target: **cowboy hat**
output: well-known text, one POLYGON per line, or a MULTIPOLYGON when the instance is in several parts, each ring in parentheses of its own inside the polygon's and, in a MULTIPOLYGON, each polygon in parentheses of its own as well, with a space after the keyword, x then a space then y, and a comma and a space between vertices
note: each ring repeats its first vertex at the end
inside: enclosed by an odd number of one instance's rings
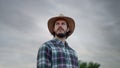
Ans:
POLYGON ((66 21, 69 27, 69 32, 70 32, 68 36, 70 36, 73 32, 75 27, 75 23, 73 19, 69 17, 65 16, 62 14, 58 15, 60 16, 53 17, 48 20, 48 28, 51 34, 53 35, 54 31, 53 32, 55 22, 59 19, 62 19, 66 21))

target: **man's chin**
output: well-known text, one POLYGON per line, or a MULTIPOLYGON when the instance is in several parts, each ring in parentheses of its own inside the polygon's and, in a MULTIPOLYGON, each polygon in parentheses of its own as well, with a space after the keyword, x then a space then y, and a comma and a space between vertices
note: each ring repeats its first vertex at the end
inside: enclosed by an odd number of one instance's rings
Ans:
POLYGON ((65 38, 66 36, 67 35, 63 33, 59 33, 55 35, 60 38, 65 38))

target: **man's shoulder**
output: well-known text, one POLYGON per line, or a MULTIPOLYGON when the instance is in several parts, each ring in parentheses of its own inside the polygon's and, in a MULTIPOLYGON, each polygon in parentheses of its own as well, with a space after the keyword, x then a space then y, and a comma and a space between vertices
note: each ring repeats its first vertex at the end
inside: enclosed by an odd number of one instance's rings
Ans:
POLYGON ((53 45, 52 41, 54 40, 49 40, 45 42, 42 44, 49 45, 53 45))
POLYGON ((45 42, 42 44, 42 47, 49 47, 54 44, 51 42, 54 40, 49 40, 45 42))

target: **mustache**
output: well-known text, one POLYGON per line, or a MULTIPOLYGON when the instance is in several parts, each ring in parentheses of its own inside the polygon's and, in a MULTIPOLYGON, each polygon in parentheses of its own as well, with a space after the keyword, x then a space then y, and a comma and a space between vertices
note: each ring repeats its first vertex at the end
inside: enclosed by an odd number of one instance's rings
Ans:
POLYGON ((65 30, 61 27, 60 26, 57 30, 57 31, 61 29, 62 30, 64 31, 65 30))

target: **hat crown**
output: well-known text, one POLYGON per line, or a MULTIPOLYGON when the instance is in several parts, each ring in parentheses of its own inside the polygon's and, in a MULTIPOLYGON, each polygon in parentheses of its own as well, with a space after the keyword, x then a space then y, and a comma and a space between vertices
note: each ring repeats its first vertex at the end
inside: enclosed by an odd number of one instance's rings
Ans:
POLYGON ((63 14, 59 14, 60 17, 65 16, 63 14))

